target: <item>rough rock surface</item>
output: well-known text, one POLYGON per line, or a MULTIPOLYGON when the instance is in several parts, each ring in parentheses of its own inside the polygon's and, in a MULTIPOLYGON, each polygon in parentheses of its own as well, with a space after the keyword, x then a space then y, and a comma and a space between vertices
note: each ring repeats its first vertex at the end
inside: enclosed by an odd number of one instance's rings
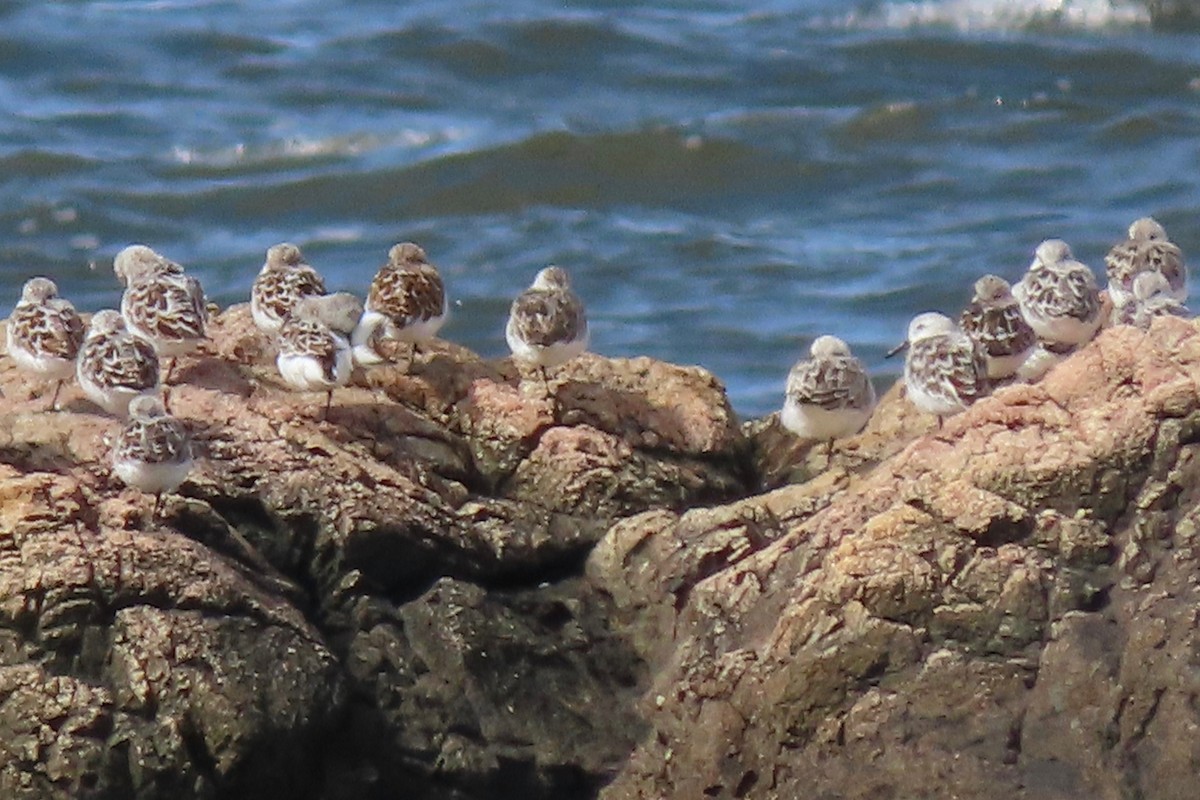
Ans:
POLYGON ((488 363, 449 343, 425 348, 409 369, 378 367, 336 393, 329 420, 320 420, 324 396, 290 393, 275 374, 271 344, 254 329, 244 305, 217 317, 207 353, 181 362, 168 403, 192 430, 201 458, 159 521, 150 518, 152 499, 121 486, 107 471, 107 440, 120 428, 71 387, 62 394, 63 412, 47 411, 49 387, 28 382, 5 357, 0 366, 0 668, 0 797, 297 798, 592 796, 615 772, 643 731, 633 701, 647 678, 642 664, 608 624, 607 600, 579 577, 585 555, 616 518, 645 510, 723 501, 746 493, 749 450, 719 383, 706 373, 650 361, 583 357, 552 376, 551 382, 521 381, 510 363, 488 363))
MULTIPOLYGON (((647 512, 618 522, 591 555, 587 573, 608 595, 653 676, 640 707, 653 728, 615 781, 602 791, 603 798, 973 797, 978 798, 1193 798, 1200 761, 1199 539, 1200 497, 1200 337, 1192 323, 1158 319, 1149 333, 1116 327, 1053 370, 1039 385, 1008 386, 933 432, 893 390, 870 427, 819 477, 718 508, 647 512), (880 449, 874 437, 880 426, 922 434, 880 449)), ((756 429, 763 475, 771 472, 772 433, 756 429)))
POLYGON ((408 371, 391 365, 357 374, 322 421, 323 396, 287 392, 275 374, 270 347, 238 306, 217 317, 209 353, 182 361, 169 404, 194 432, 202 458, 157 521, 149 499, 109 478, 105 439, 118 428, 70 387, 61 413, 47 412, 48 387, 35 386, 0 361, 0 797, 22 798, 567 798, 1189 797, 1200 766, 1200 640, 1197 636, 1200 564, 1200 335, 1188 321, 1160 319, 1148 333, 1118 326, 1058 366, 1039 385, 1007 387, 939 429, 892 387, 865 431, 826 450, 784 435, 772 417, 739 427, 718 382, 705 372, 642 359, 580 358, 542 384, 445 342, 425 348, 408 371))

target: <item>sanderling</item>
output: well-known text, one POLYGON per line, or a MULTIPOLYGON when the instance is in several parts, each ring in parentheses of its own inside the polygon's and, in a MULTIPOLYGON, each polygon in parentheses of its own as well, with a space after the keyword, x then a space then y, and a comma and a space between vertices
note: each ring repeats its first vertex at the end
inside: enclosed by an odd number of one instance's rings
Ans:
POLYGON ((181 421, 167 414, 161 400, 153 395, 140 395, 129 403, 129 419, 113 446, 112 457, 113 470, 123 483, 142 492, 156 495, 151 517, 157 519, 163 493, 173 492, 187 477, 193 466, 190 435, 181 421))
POLYGON ((908 328, 906 341, 889 353, 889 357, 907 348, 904 375, 906 391, 910 399, 920 410, 937 416, 940 429, 944 417, 959 413, 989 392, 985 352, 972 339, 957 328, 952 320, 940 313, 926 312, 914 317, 908 328))
POLYGON ((73 305, 58 296, 56 284, 48 278, 34 277, 24 284, 21 298, 10 316, 7 328, 9 353, 18 368, 41 379, 56 382, 50 405, 52 409, 57 410, 57 400, 63 383, 75 375, 77 355, 84 339, 84 326, 73 305))
POLYGON ((1006 379, 1013 376, 1037 344, 1037 335, 1024 317, 1007 281, 995 275, 988 274, 975 281, 973 298, 960 317, 960 328, 983 349, 987 360, 987 377, 992 380, 1006 379))
POLYGON ((1179 247, 1170 241, 1163 226, 1149 216, 1133 221, 1128 231, 1128 238, 1112 247, 1105 258, 1109 294, 1117 308, 1125 306, 1132 300, 1133 282, 1138 274, 1148 271, 1160 272, 1165 278, 1172 296, 1181 303, 1187 300, 1187 272, 1182 253, 1179 247))
POLYGON ((1066 359, 1071 354, 1071 349, 1048 349, 1045 343, 1039 342, 1033 349, 1018 369, 1014 377, 1018 381, 1030 383, 1038 381, 1043 377, 1055 366, 1066 359))
POLYGON ((1053 239, 1042 242, 1036 249, 1034 259, 1024 277, 1011 289, 1026 320, 1041 340, 1051 349, 1067 349, 1086 343, 1093 338, 1103 321, 1102 307, 1098 285, 1091 269, 1073 258, 1070 247, 1062 240, 1053 239))
POLYGON ((276 334, 301 297, 324 295, 327 291, 322 276, 307 263, 299 248, 292 243, 280 243, 269 248, 264 263, 253 284, 251 294, 251 313, 256 326, 265 333, 276 334))
POLYGON ((443 281, 436 267, 428 262, 424 250, 416 244, 407 242, 394 245, 389 251, 388 262, 378 270, 372 281, 361 320, 351 336, 355 362, 365 365, 379 364, 387 360, 378 350, 386 340, 411 344, 410 365, 420 343, 435 338, 447 317, 447 300, 443 281))
POLYGON ((551 265, 538 272, 531 287, 520 294, 513 302, 505 329, 506 340, 516 362, 530 365, 539 370, 545 387, 549 393, 545 368, 561 365, 587 350, 589 335, 585 309, 581 300, 570 288, 569 277, 564 269, 551 265))
POLYGON ((81 388, 87 397, 109 413, 121 417, 127 416, 130 402, 138 395, 156 391, 159 384, 159 362, 153 346, 146 340, 128 331, 121 315, 114 310, 102 310, 93 315, 88 332, 78 354, 76 374, 81 388))
POLYGON ((828 455, 832 454, 833 440, 855 434, 865 426, 876 404, 876 394, 863 363, 851 353, 849 346, 837 337, 825 335, 817 338, 811 345, 809 358, 796 362, 787 376, 785 399, 780 418, 783 427, 802 438, 828 441, 828 455))
POLYGON ((182 267, 142 245, 131 245, 120 252, 114 261, 114 270, 126 286, 121 303, 121 312, 130 330, 150 342, 159 356, 171 358, 162 382, 169 383, 178 356, 193 352, 204 338, 208 317, 204 294, 198 280, 183 273, 182 267))
POLYGON ((362 312, 362 304, 351 295, 339 293, 332 295, 301 298, 279 330, 277 365, 279 373, 288 384, 302 391, 327 391, 327 400, 322 419, 327 419, 334 389, 348 383, 353 367, 351 348, 346 336, 354 327, 362 312))
POLYGON ((1149 328, 1153 318, 1159 316, 1169 316, 1190 317, 1190 311, 1178 298, 1166 277, 1161 273, 1152 270, 1137 274, 1132 285, 1132 296, 1129 301, 1115 310, 1116 321, 1122 324, 1134 325, 1144 330, 1149 328))
POLYGON ((148 246, 134 243, 122 249, 114 258, 114 273, 124 286, 128 286, 131 281, 153 274, 162 274, 183 275, 184 271, 181 265, 164 257, 148 246))

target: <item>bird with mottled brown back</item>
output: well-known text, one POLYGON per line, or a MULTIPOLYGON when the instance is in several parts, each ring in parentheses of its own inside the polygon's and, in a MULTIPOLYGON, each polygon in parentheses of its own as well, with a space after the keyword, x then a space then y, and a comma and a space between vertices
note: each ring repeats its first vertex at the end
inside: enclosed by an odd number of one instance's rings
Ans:
POLYGON ((411 345, 410 365, 421 343, 434 339, 447 319, 448 308, 445 287, 438 269, 428 261, 424 250, 413 242, 395 244, 389 251, 388 260, 374 276, 364 307, 364 312, 351 338, 355 361, 366 366, 388 361, 380 351, 385 341, 411 345))

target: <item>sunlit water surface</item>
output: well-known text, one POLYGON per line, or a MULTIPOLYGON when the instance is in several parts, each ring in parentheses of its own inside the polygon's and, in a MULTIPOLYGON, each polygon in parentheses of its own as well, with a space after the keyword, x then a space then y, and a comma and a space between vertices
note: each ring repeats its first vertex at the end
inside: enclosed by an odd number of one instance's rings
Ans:
POLYGON ((549 262, 568 268, 591 312, 594 350, 612 356, 648 355, 714 370, 746 418, 778 407, 785 373, 818 333, 840 334, 885 381, 898 366, 881 358, 917 311, 961 309, 973 279, 988 270, 1016 279, 1040 239, 1061 236, 1093 267, 1134 217, 1153 213, 1188 251, 1200 254, 1200 36, 1152 33, 1138 5, 1110 7, 1109 0, 985 2, 765 2, 680 2, 332 3, 296 0, 271 4, 224 2, 69 2, 0 4, 0 315, 11 306, 25 277, 48 273, 80 307, 91 310, 118 303, 110 258, 125 243, 144 241, 189 267, 221 305, 244 300, 267 245, 296 241, 334 287, 363 292, 392 242, 418 240, 443 271, 456 305, 443 334, 488 356, 504 355, 503 324, 510 298, 549 262))

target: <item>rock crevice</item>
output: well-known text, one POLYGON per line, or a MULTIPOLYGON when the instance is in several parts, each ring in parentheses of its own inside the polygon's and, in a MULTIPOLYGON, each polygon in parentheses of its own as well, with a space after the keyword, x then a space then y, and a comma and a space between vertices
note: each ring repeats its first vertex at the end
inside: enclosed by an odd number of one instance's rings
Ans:
POLYGON ((0 368, 0 740, 0 796, 18 798, 430 798, 1080 797, 1181 797, 1200 766, 1196 729, 1200 400, 1200 337, 1186 320, 1157 319, 1149 332, 1117 326, 1055 368, 1039 384, 1006 387, 936 430, 893 386, 863 433, 827 448, 793 440, 770 418, 740 426, 718 381, 703 371, 642 359, 579 358, 551 377, 549 398, 505 362, 489 363, 452 344, 428 344, 409 370, 376 367, 337 391, 328 421, 318 421, 325 398, 284 389, 244 306, 216 317, 207 353, 181 361, 169 402, 198 440, 199 467, 153 521, 150 499, 109 477, 106 440, 118 426, 69 389, 58 414, 3 360, 0 368))

